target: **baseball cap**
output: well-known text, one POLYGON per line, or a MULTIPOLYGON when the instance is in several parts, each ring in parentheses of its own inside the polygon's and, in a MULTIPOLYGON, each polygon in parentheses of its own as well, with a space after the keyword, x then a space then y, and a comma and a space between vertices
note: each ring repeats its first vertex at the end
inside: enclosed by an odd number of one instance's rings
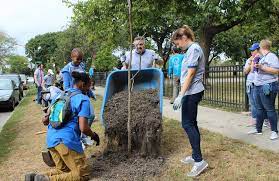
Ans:
POLYGON ((253 51, 260 48, 259 44, 260 45, 259 43, 255 43, 253 44, 252 45, 249 49, 251 51, 253 51))
POLYGON ((48 73, 52 75, 54 74, 52 70, 50 69, 48 69, 48 73))

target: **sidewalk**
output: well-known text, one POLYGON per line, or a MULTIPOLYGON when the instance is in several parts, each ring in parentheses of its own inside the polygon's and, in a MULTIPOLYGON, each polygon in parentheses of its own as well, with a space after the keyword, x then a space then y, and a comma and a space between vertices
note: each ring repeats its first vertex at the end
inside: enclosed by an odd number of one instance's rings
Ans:
MULTIPOLYGON (((262 149, 270 150, 279 153, 279 139, 272 141, 269 139, 270 133, 270 129, 263 128, 263 135, 248 135, 247 132, 252 128, 247 126, 249 118, 248 116, 240 113, 234 113, 210 108, 202 106, 199 106, 198 115, 198 123, 201 128, 206 129, 213 132, 219 133, 230 138, 236 139, 257 146, 262 149)), ((168 118, 177 120, 181 122, 180 112, 176 112, 172 109, 172 105, 170 104, 168 99, 164 98, 163 103, 163 116, 168 118)), ((104 88, 100 87, 96 87, 96 94, 102 96, 104 93, 104 88)))

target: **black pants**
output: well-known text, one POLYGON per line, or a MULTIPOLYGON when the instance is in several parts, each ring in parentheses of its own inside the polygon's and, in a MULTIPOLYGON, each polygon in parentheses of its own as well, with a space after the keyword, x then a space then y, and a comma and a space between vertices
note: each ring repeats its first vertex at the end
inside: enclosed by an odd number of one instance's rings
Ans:
POLYGON ((199 129, 197 123, 197 117, 198 105, 199 103, 202 99, 204 93, 202 90, 202 92, 195 94, 191 95, 187 95, 182 98, 182 111, 181 109, 182 117, 182 126, 187 134, 192 148, 192 158, 196 161, 194 162, 199 162, 203 160, 200 147, 200 134, 199 129))

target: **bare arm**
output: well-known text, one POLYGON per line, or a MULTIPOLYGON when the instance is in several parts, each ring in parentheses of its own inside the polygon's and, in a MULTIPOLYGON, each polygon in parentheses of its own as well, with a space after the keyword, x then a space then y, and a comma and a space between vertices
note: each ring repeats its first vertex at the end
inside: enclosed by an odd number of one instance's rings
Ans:
POLYGON ((88 124, 87 118, 83 117, 78 117, 79 127, 82 133, 84 133, 86 136, 93 137, 94 135, 93 131, 91 129, 88 124))
POLYGON ((247 74, 249 74, 251 71, 252 70, 254 69, 250 67, 253 67, 251 66, 253 62, 251 58, 253 57, 251 57, 250 56, 249 61, 248 65, 250 66, 246 66, 244 69, 244 73, 247 74))
POLYGON ((261 64, 255 64, 255 67, 258 68, 267 73, 272 74, 278 75, 279 73, 279 69, 268 67, 261 64))

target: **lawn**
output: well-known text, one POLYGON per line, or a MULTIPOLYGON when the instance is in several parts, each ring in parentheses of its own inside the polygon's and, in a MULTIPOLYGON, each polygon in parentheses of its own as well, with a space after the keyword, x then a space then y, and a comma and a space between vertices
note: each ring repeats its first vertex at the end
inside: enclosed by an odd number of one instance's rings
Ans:
MULTIPOLYGON (((230 139, 219 134, 213 133, 206 130, 201 130, 202 138, 202 150, 204 158, 209 162, 209 169, 198 178, 200 180, 260 180, 279 180, 279 176, 278 172, 279 168, 279 154, 259 149, 257 147, 246 144, 236 140, 230 139)), ((45 130, 40 121, 41 114, 40 107, 32 101, 33 97, 29 95, 17 109, 5 126, 2 131, 0 144, 1 152, 0 157, 2 161, 0 165, 0 170, 1 180, 22 180, 25 173, 32 171, 45 171, 48 169, 42 161, 40 153, 45 143, 45 135, 36 135, 37 131, 45 130)), ((190 166, 181 164, 180 159, 192 153, 187 138, 178 121, 164 118, 163 127, 163 133, 161 149, 162 157, 166 158, 161 174, 146 178, 139 178, 139 180, 191 180, 184 175, 190 170, 190 166)), ((92 127, 101 137, 101 146, 97 147, 91 147, 85 152, 89 156, 98 153, 102 153, 104 146, 104 142, 103 127, 98 120, 92 127)), ((101 97, 98 97, 98 102, 93 102, 98 118, 99 116, 101 101, 101 97)), ((121 180, 121 176, 119 176, 118 180, 121 180)), ((92 180, 101 180, 92 178, 92 180)))

